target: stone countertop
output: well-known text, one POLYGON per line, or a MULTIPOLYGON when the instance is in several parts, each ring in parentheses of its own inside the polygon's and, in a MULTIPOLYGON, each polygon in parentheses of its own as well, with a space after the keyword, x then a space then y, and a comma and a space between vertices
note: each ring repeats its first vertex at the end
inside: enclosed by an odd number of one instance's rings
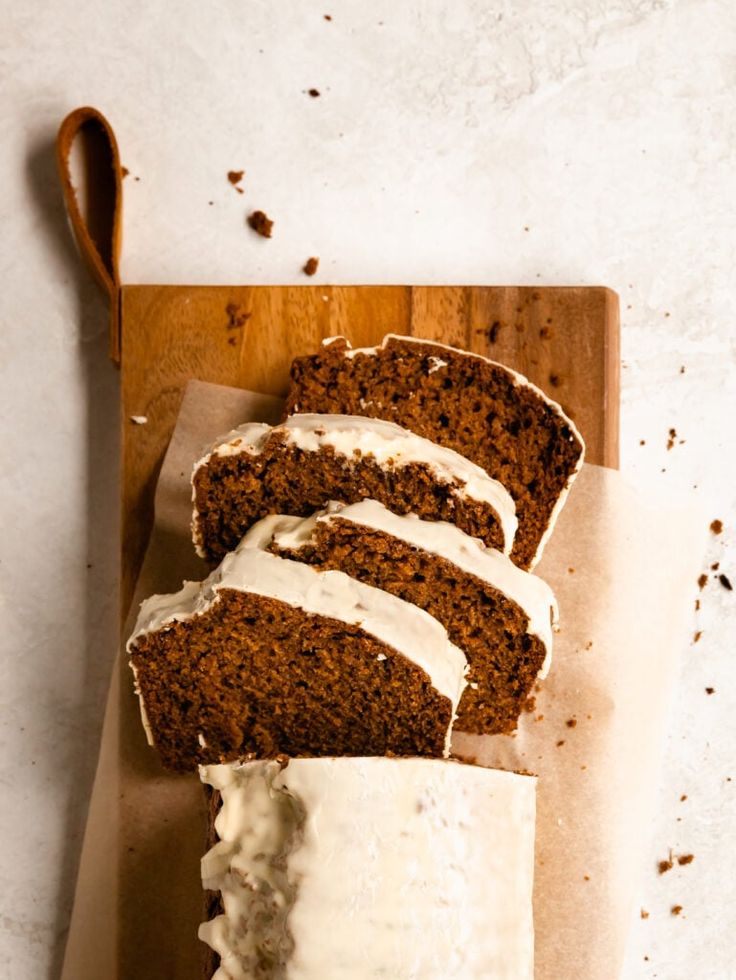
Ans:
POLYGON ((722 980, 733 972, 731 938, 736 928, 734 710, 736 595, 717 579, 723 573, 736 585, 736 441, 731 420, 736 409, 736 111, 736 19, 728 0, 558 0, 311 3, 220 0, 177 9, 156 1, 139 14, 121 1, 61 0, 52 6, 6 4, 0 50, 4 78, 0 100, 2 326, 0 367, 5 456, 0 493, 4 514, 1 565, 3 696, 0 777, 6 788, 0 820, 2 892, 0 954, 13 978, 55 977, 60 967, 116 634, 118 429, 117 374, 106 359, 107 312, 70 246, 53 163, 53 137, 65 112, 83 103, 99 106, 116 128, 128 176, 125 186, 125 282, 305 282, 300 269, 308 255, 321 256, 316 282, 473 282, 611 285, 622 304, 622 470, 633 479, 697 498, 725 530, 711 537, 708 564, 719 562, 700 595, 670 721, 648 864, 643 870, 624 979, 722 980), (245 213, 261 207, 277 222, 273 240, 261 240, 244 228, 245 213), (695 859, 660 876, 656 866, 671 850, 695 859), (225 179, 226 171, 245 169, 242 196, 225 179))

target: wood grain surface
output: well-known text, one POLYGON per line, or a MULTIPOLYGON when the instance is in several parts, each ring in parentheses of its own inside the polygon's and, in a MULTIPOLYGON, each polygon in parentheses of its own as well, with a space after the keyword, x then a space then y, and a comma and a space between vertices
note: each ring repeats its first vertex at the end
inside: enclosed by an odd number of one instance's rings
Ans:
POLYGON ((619 424, 619 307, 617 294, 603 287, 355 286, 263 286, 207 287, 130 285, 122 287, 122 406, 123 446, 121 610, 126 614, 152 524, 155 483, 175 422, 185 383, 191 378, 283 396, 288 385, 289 366, 293 357, 315 351, 323 337, 342 334, 356 346, 376 344, 388 332, 433 339, 489 356, 523 373, 561 403, 584 435, 587 461, 617 468, 619 424), (132 416, 146 417, 145 425, 132 422, 132 416))

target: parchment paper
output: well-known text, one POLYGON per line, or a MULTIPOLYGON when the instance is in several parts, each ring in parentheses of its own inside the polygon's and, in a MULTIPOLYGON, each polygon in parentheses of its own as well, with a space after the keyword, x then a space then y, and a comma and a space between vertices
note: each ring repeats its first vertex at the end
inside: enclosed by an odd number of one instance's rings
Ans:
MULTIPOLYGON (((615 980, 621 971, 626 935, 647 839, 666 712, 686 631, 704 547, 703 521, 689 512, 667 509, 663 500, 646 499, 613 471, 586 465, 578 478, 537 572, 554 588, 560 604, 561 632, 556 636, 551 673, 537 694, 535 710, 525 714, 517 736, 480 737, 456 734, 453 750, 482 764, 533 771, 539 775, 535 884, 536 980, 615 980)), ((195 935, 202 912, 199 861, 204 845, 204 816, 198 779, 164 773, 145 741, 126 657, 121 655, 111 686, 62 980, 194 980, 199 977, 201 947, 195 935)), ((150 593, 176 591, 183 579, 200 579, 208 571, 194 553, 189 539, 191 466, 214 439, 245 420, 276 421, 282 404, 272 397, 191 381, 161 473, 156 498, 156 521, 124 636, 131 631, 139 601, 150 593)))

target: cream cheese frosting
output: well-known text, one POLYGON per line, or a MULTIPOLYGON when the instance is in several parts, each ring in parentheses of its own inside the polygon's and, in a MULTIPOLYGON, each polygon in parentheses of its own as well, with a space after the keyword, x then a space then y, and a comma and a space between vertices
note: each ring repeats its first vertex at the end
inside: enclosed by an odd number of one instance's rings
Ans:
MULTIPOLYGON (((360 416, 317 414, 291 415, 283 424, 273 427, 263 423, 245 423, 224 436, 210 452, 195 464, 194 473, 213 456, 227 456, 245 453, 256 455, 261 452, 272 433, 280 434, 287 442, 307 452, 317 452, 328 446, 338 454, 350 459, 357 455, 370 456, 382 467, 397 468, 411 464, 421 464, 429 466, 439 481, 453 486, 455 495, 473 499, 489 504, 497 514, 504 537, 504 552, 510 554, 518 524, 514 501, 503 485, 491 477, 480 467, 452 449, 440 446, 392 422, 360 416)), ((201 555, 201 546, 196 544, 201 555)))
MULTIPOLYGON (((505 365, 479 354, 450 346, 437 341, 424 338, 393 334, 387 334, 378 346, 353 348, 345 337, 338 335, 322 339, 322 346, 329 346, 337 341, 348 345, 342 352, 346 358, 352 359, 359 355, 374 356, 392 341, 411 343, 418 345, 427 345, 488 363, 506 372, 512 379, 515 385, 526 387, 540 397, 552 411, 564 421, 581 447, 581 452, 574 469, 570 474, 551 512, 547 526, 540 540, 530 566, 534 567, 540 559, 569 493, 571 487, 584 462, 585 450, 585 443, 581 433, 571 418, 565 413, 560 404, 552 399, 540 388, 523 375, 505 365)), ((430 357, 430 374, 442 367, 448 367, 447 363, 436 357, 430 357)))
POLYGON ((528 617, 527 632, 540 638, 546 649, 546 656, 539 675, 540 679, 546 677, 550 667, 553 642, 552 634, 558 623, 558 608, 553 592, 543 580, 520 569, 504 554, 485 545, 448 522, 425 521, 414 515, 396 515, 376 500, 367 499, 350 505, 333 502, 324 510, 306 518, 278 515, 266 517, 253 526, 245 537, 243 544, 266 549, 273 542, 277 547, 296 552, 310 542, 319 524, 343 520, 380 531, 400 539, 412 546, 449 561, 467 573, 475 576, 501 592, 521 607, 528 617))
POLYGON ((214 825, 220 841, 202 858, 203 886, 221 892, 224 912, 200 927, 199 937, 219 953, 222 964, 212 980, 245 980, 271 976, 286 980, 334 980, 384 978, 395 980, 533 980, 532 898, 536 781, 533 777, 441 760, 373 758, 294 759, 283 768, 275 761, 201 767, 200 778, 221 793, 222 804, 214 825), (273 972, 255 972, 266 956, 273 972))
MULTIPOLYGON (((174 621, 185 621, 208 612, 215 605, 220 590, 231 589, 276 599, 309 613, 329 617, 361 628, 413 662, 428 675, 434 688, 451 702, 454 717, 466 683, 467 661, 463 652, 448 640, 446 631, 432 616, 399 598, 360 582, 339 571, 320 572, 309 566, 259 550, 244 541, 202 582, 186 582, 177 594, 152 596, 142 603, 134 631, 127 645, 129 653, 139 636, 165 628, 174 621)), ((449 752, 449 728, 444 752, 449 752)))

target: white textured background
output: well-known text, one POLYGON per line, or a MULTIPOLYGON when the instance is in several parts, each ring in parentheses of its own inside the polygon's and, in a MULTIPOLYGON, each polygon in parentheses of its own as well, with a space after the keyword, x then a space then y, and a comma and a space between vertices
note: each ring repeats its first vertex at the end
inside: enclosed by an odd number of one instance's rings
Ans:
MULTIPOLYGON (((100 107, 115 125, 126 167, 124 281, 304 282, 299 270, 307 255, 318 254, 322 281, 607 284, 621 293, 623 333, 622 467, 632 478, 655 482, 663 496, 684 488, 727 526, 708 553, 736 583, 736 324, 736 13, 731 0, 403 1, 219 0, 199 5, 79 0, 2 2, 0 6, 0 407, 2 422, 1 686, 0 951, 4 974, 17 980, 58 975, 115 640, 117 536, 117 377, 106 359, 106 312, 68 243, 53 164, 52 139, 64 113, 82 103, 100 107), (273 241, 259 240, 243 226, 246 209, 263 208, 277 220, 273 241), (243 197, 224 180, 227 169, 246 169, 243 197), (678 430, 674 449, 666 450, 669 427, 678 430)), ((735 782, 736 597, 711 576, 691 628, 703 634, 696 646, 683 637, 682 677, 670 724, 648 865, 643 867, 625 978, 704 980, 736 977, 731 948, 736 927, 735 782), (670 850, 695 853, 694 863, 659 877, 655 865, 670 850)))

